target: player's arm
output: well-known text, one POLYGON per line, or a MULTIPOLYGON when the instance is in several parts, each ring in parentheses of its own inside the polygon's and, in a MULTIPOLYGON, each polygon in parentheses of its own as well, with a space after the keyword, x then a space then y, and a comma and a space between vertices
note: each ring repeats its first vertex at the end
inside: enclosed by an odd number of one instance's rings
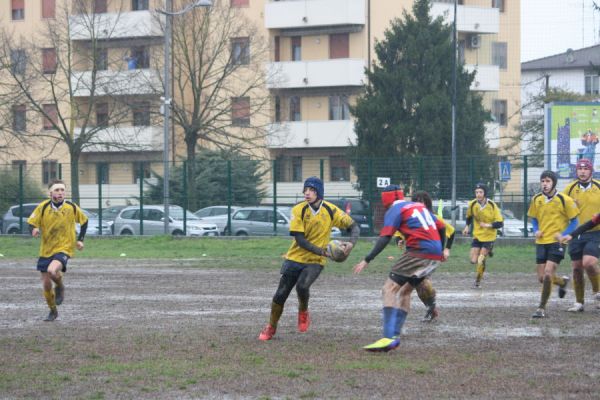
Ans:
POLYGON ((571 232, 570 236, 575 237, 576 237, 600 224, 600 214, 597 214, 592 217, 592 219, 583 224, 578 227, 572 232, 571 232))
POLYGON ((83 242, 87 231, 88 225, 88 220, 87 220, 82 224, 80 226, 80 231, 78 236, 77 241, 82 242, 83 242))
POLYGON ((326 248, 321 248, 308 241, 305 236, 303 232, 289 232, 295 239, 299 247, 312 253, 322 256, 326 256, 326 248))
POLYGON ((350 227, 348 229, 350 232, 350 237, 348 241, 354 246, 356 243, 359 237, 360 233, 360 226, 354 221, 350 227))

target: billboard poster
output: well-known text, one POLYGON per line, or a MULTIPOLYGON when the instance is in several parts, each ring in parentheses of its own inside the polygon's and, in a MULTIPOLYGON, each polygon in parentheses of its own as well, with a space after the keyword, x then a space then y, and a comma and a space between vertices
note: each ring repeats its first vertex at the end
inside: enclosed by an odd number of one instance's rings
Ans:
POLYGON ((593 162, 595 172, 593 176, 597 177, 600 172, 600 155, 596 154, 600 151, 600 103, 551 103, 545 106, 545 138, 546 168, 556 171, 560 178, 571 179, 575 177, 575 163, 581 158, 588 158, 593 162))

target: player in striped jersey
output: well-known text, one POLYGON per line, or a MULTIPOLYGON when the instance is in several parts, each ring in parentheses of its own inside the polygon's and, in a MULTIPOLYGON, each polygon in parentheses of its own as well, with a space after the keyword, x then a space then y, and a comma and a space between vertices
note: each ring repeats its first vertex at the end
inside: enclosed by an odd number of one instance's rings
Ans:
MULTIPOLYGON (((584 312, 584 294, 585 290, 584 269, 592 285, 593 296, 596 306, 600 309, 600 274, 598 268, 598 259, 600 255, 600 226, 596 226, 580 235, 571 235, 575 238, 569 243, 569 253, 572 263, 573 286, 576 299, 574 305, 567 311, 574 312, 584 312)), ((576 162, 576 173, 578 179, 568 184, 562 193, 572 198, 580 210, 579 221, 589 221, 600 209, 600 181, 593 179, 593 166, 591 160, 583 158, 576 162)))
POLYGON ((421 285, 426 278, 434 272, 443 258, 443 251, 445 240, 445 225, 431 213, 422 203, 405 201, 403 193, 397 185, 390 185, 383 190, 382 197, 382 204, 387 211, 384 216, 384 225, 380 232, 380 237, 371 251, 365 258, 354 267, 354 273, 360 273, 387 245, 396 231, 400 231, 405 238, 406 246, 406 251, 392 267, 389 276, 384 284, 382 291, 383 303, 383 337, 377 341, 363 348, 368 351, 387 351, 397 348, 400 342, 400 333, 410 308, 410 300, 413 289, 421 285))

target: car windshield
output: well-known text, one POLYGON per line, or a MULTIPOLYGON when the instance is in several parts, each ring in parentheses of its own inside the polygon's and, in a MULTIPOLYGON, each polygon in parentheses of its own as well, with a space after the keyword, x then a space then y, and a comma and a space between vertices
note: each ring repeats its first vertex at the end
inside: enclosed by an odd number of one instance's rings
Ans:
POLYGON ((84 209, 82 209, 83 213, 89 218, 98 218, 98 215, 94 213, 84 209))
POLYGON ((516 218, 511 210, 502 210, 502 215, 505 219, 506 218, 516 219, 516 218))
MULTIPOLYGON (((170 207, 169 211, 169 215, 172 219, 177 220, 182 220, 184 219, 183 208, 179 207, 170 207)), ((198 220, 201 218, 199 218, 191 212, 187 210, 186 216, 187 220, 198 220)))

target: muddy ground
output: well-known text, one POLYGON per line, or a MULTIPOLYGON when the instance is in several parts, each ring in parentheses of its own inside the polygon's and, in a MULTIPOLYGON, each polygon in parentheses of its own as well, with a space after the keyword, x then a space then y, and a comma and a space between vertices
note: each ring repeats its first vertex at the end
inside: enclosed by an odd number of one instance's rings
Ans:
POLYGON ((415 296, 399 349, 385 354, 365 353, 360 347, 380 338, 380 290, 384 275, 322 275, 313 287, 311 301, 312 324, 307 334, 296 333, 296 300, 292 293, 274 341, 262 343, 256 337, 268 318, 270 302, 278 281, 278 267, 269 272, 206 269, 211 260, 117 260, 73 260, 66 278, 67 290, 65 303, 59 308, 59 319, 52 323, 41 322, 46 313, 37 272, 32 269, 32 261, 3 260, 0 270, 2 285, 0 292, 0 398, 142 398, 155 399, 338 398, 342 399, 401 398, 411 399, 444 398, 600 399, 600 312, 589 303, 584 313, 572 314, 565 311, 574 301, 572 290, 561 300, 553 293, 545 320, 531 320, 541 292, 533 274, 487 274, 483 290, 471 290, 471 274, 436 273, 434 279, 442 314, 435 324, 420 323, 424 308, 415 296))

